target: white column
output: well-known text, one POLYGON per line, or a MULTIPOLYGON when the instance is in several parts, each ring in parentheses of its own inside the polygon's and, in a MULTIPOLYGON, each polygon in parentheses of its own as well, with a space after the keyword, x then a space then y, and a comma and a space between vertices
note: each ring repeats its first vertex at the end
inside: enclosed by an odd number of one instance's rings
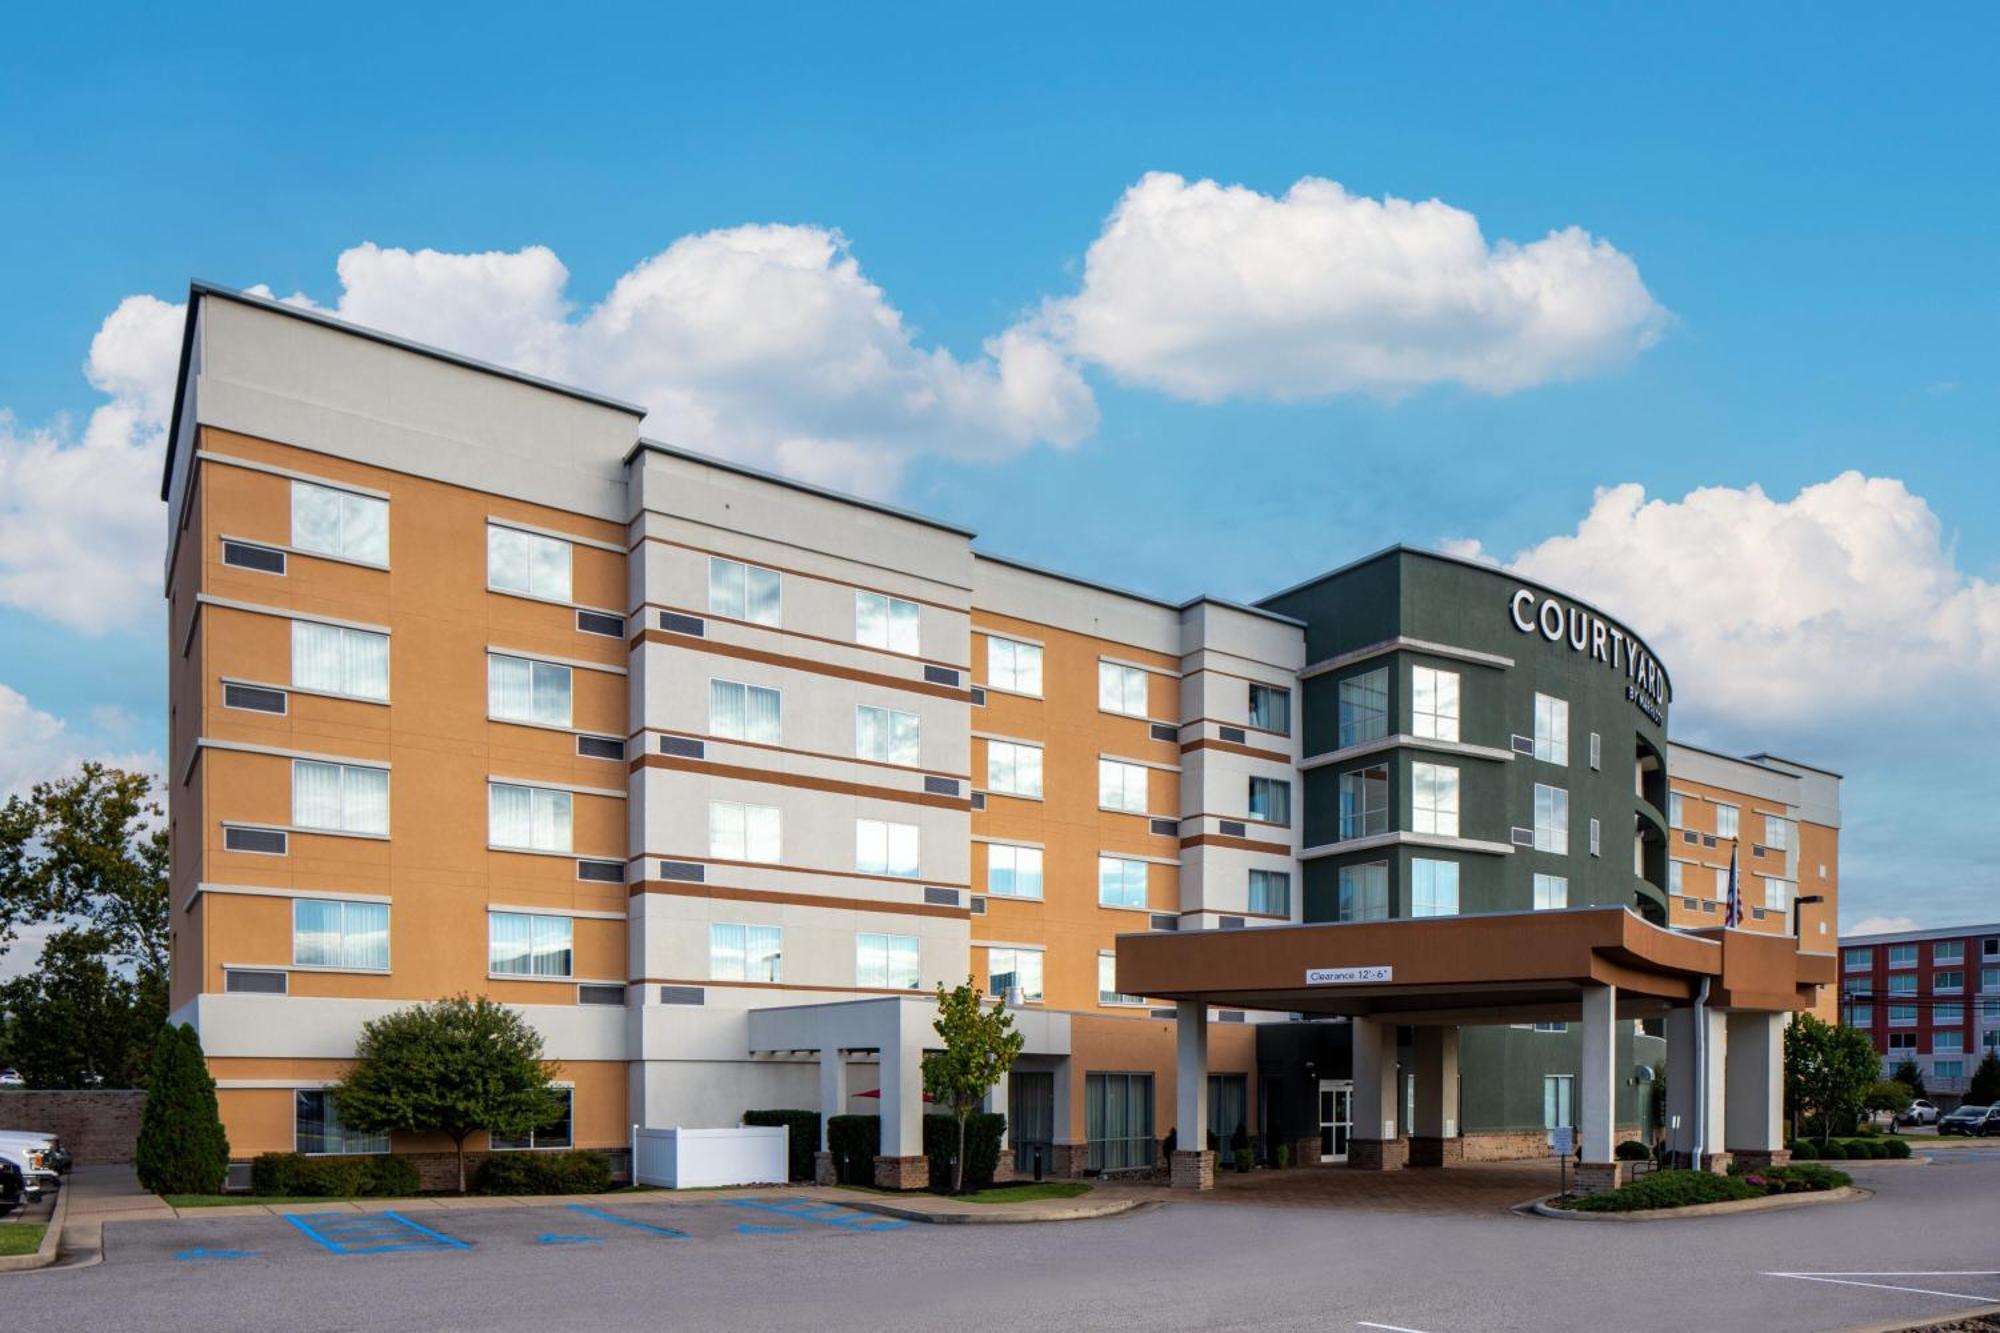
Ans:
MULTIPOLYGON (((1010 1075, 1003 1072, 985 1098, 984 1110, 989 1113, 1008 1117, 1010 1098, 1010 1075)), ((1000 1147, 1004 1158, 1011 1143, 1011 1123, 1004 1122, 1000 1142, 1000 1147)))
POLYGON ((880 1053, 881 1133, 881 1155, 888 1157, 917 1157, 923 1154, 922 1124, 923 1100, 921 1066, 926 1025, 916 1022, 918 1005, 902 1004, 896 1026, 896 1040, 884 1042, 880 1053))
POLYGON ((1397 1120, 1398 1109, 1396 1027, 1393 1023, 1358 1017, 1351 1020, 1353 1047, 1354 1117, 1353 1136, 1360 1140, 1391 1140, 1398 1137, 1397 1120))
POLYGON ((1669 1136, 1669 1150, 1684 1154, 1694 1152, 1698 1143, 1704 1158, 1725 1150, 1725 1085, 1729 1032, 1725 1014, 1705 1009, 1702 1024, 1697 1025, 1695 1010, 1689 1006, 1671 1009, 1666 1021, 1669 1136), (1706 1026, 1706 1043, 1697 1041, 1706 1026), (1676 1117, 1680 1120, 1678 1130, 1671 1128, 1676 1117))
POLYGON ((1616 1056, 1616 988, 1608 985, 1585 988, 1582 998, 1582 1039, 1577 1106, 1583 1163, 1608 1164, 1614 1161, 1617 1069, 1616 1056))
POLYGON ((820 1051, 819 1060, 821 1120, 819 1152, 830 1151, 827 1125, 831 1118, 846 1113, 847 1097, 846 1061, 844 1051, 828 1046, 820 1051))
POLYGON ((1076 1108, 1073 1099, 1078 1093, 1074 1071, 1074 1057, 1064 1056, 1056 1061, 1053 1080, 1053 1110, 1052 1143, 1066 1145, 1083 1142, 1074 1132, 1076 1108))
POLYGON ((1783 1051, 1784 1015, 1775 1012, 1735 1011, 1725 1013, 1726 1047, 1725 1070, 1726 1141, 1716 1142, 1709 1150, 1766 1154, 1783 1148, 1783 1051))
POLYGON ((1177 1072, 1177 1119, 1175 1128, 1177 1151, 1200 1151, 1206 1148, 1207 1118, 1207 1007, 1204 1001, 1176 1000, 1177 1072))
POLYGON ((1414 1121, 1409 1130, 1415 1136, 1444 1139, 1458 1137, 1457 1102, 1459 1075, 1460 1032, 1457 1026, 1423 1026, 1415 1029, 1414 1050, 1415 1099, 1414 1121))

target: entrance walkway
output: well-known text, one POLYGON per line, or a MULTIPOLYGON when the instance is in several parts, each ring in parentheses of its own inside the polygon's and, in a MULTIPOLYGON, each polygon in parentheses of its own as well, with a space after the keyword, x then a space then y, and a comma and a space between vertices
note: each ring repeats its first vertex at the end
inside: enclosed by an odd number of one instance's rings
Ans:
POLYGON ((78 1165, 64 1180, 66 1215, 60 1245, 60 1265, 75 1266, 97 1262, 102 1253, 102 1229, 106 1221, 173 1218, 174 1212, 163 1200, 140 1187, 134 1166, 128 1164, 78 1165))
POLYGON ((1160 1199, 1200 1206, 1258 1204, 1386 1213, 1455 1216, 1502 1212, 1519 1203, 1558 1192, 1558 1167, 1553 1158, 1381 1172, 1336 1165, 1240 1173, 1217 1169, 1213 1191, 1170 1190, 1163 1184, 1143 1187, 1160 1199))

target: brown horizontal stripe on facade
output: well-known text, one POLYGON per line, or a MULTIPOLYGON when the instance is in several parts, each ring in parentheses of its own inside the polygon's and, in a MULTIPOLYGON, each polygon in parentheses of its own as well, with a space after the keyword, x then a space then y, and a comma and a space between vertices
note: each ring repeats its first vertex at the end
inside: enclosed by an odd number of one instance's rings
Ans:
POLYGON ((628 898, 650 894, 821 908, 869 912, 893 915, 915 915, 967 919, 970 915, 969 908, 917 903, 901 903, 703 884, 668 881, 643 881, 629 885, 628 898))
POLYGON ((1180 744, 1182 754, 1201 749, 1214 749, 1229 753, 1286 763, 1290 763, 1290 757, 1284 753, 1221 740, 1204 738, 1180 744))
POLYGON ((777 753, 789 754, 888 769, 904 773, 952 778, 969 783, 971 779, 970 773, 956 773, 873 760, 852 756, 813 751, 698 733, 661 728, 648 727, 631 734, 634 738, 648 733, 681 737, 711 743, 738 746, 777 753))
MULTIPOLYGON (((969 614, 969 607, 952 605, 873 585, 862 584, 837 576, 780 565, 739 554, 733 554, 649 534, 628 548, 628 553, 649 542, 671 547, 825 583, 878 593, 960 614, 969 614)), ((942 582, 938 580, 925 580, 929 582, 942 582)))
POLYGON ((1203 818, 1242 823, 1250 827, 1276 829, 1289 831, 1289 824, 1279 824, 1243 815, 1199 811, 1193 813, 1183 814, 1178 817, 1182 820, 1199 819, 1203 818))
POLYGON ((635 647, 644 642, 684 648, 693 651, 757 662, 963 702, 970 702, 970 689, 937 685, 926 681, 849 668, 780 653, 774 653, 695 636, 681 635, 655 629, 646 629, 628 641, 635 647))
MULTIPOLYGON (((719 622, 885 656, 898 661, 938 666, 968 674, 972 671, 969 665, 952 663, 938 659, 930 659, 845 639, 838 639, 777 626, 772 626, 665 603, 648 601, 641 604, 641 609, 659 609, 694 618, 719 622)), ((883 594, 897 597, 901 600, 913 600, 898 594, 883 594)))
POLYGON ((646 977, 629 980, 626 985, 666 985, 724 989, 749 989, 779 991, 810 991, 893 996, 926 995, 921 990, 793 983, 772 983, 706 979, 680 979, 646 977))
POLYGON ((1280 914, 1211 908, 1187 909, 1178 912, 1179 916, 1200 915, 1206 913, 1211 913, 1226 916, 1252 918, 1262 920, 1289 921, 1290 917, 1280 914))
POLYGON ((921 792, 869 786, 801 775, 656 754, 645 754, 628 762, 630 771, 653 767, 825 792, 901 802, 969 812, 971 803, 965 798, 953 798, 921 792))
POLYGON ((1271 730, 1241 722, 1203 716, 1180 723, 1182 727, 1204 723, 1212 724, 1218 727, 1229 727, 1260 735, 1265 735, 1283 739, 1289 739, 1290 733, 1271 730))
POLYGON ((634 859, 655 859, 724 866, 780 871, 784 873, 829 876, 908 886, 915 885, 970 890, 970 884, 930 879, 917 880, 910 877, 877 875, 862 872, 726 859, 692 855, 649 851, 634 859))
POLYGON ((1266 852, 1289 856, 1291 852, 1289 845, 1258 841, 1249 839, 1206 834, 1180 838, 1180 846, 1184 849, 1197 846, 1212 846, 1249 851, 1266 852))

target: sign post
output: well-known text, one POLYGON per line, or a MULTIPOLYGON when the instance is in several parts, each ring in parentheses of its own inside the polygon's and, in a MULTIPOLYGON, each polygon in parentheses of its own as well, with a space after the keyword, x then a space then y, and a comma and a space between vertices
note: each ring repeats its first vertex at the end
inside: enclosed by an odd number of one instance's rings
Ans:
POLYGON ((1570 1155, 1574 1149, 1574 1127, 1562 1126, 1550 1129, 1549 1137, 1551 1152, 1558 1157, 1560 1165, 1559 1181, 1560 1185, 1559 1197, 1568 1195, 1567 1180, 1567 1166, 1570 1155))

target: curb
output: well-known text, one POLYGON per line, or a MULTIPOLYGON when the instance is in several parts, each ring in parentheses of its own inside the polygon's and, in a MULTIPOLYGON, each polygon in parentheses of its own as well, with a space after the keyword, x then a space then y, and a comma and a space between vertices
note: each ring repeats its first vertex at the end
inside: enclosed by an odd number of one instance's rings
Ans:
POLYGON ((1844 1333, 1920 1333, 1924 1330, 1980 1318, 1992 1319, 2000 1316, 2000 1304, 1990 1304, 1974 1308, 1918 1318, 1913 1320, 1903 1320, 1859 1326, 1842 1331, 1844 1333))
POLYGON ((873 1201, 841 1200, 843 1206, 913 1222, 949 1225, 1029 1224, 1092 1220, 1120 1215, 1156 1205, 1156 1201, 1135 1199, 1105 1200, 1089 1206, 1056 1211, 1002 1213, 996 1210, 1007 1205, 988 1205, 997 1211, 965 1212, 938 1212, 873 1201))
POLYGON ((1620 1213, 1597 1213, 1555 1208, 1543 1200, 1532 1204, 1533 1214, 1553 1219, 1575 1221, 1633 1223, 1674 1220, 1687 1218, 1773 1211, 1846 1202, 1858 1202, 1873 1196, 1873 1191, 1851 1186, 1828 1191, 1772 1196, 1755 1199, 1733 1200, 1668 1209, 1638 1210, 1620 1213))
POLYGON ((34 1270, 47 1267, 55 1263, 59 1253, 62 1232, 67 1210, 69 1190, 66 1186, 58 1189, 51 1216, 38 1249, 34 1254, 0 1257, 0 1273, 34 1270))

